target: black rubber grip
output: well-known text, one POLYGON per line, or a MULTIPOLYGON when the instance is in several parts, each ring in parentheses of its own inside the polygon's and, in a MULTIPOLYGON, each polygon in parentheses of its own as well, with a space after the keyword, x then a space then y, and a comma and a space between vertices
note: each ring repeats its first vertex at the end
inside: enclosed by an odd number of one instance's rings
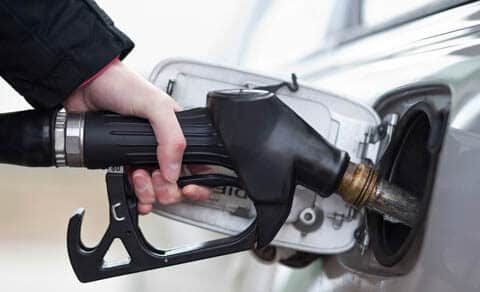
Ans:
MULTIPOLYGON (((112 166, 128 165, 141 166, 158 166, 157 153, 157 141, 151 126, 148 120, 105 112, 90 112, 85 114, 84 143, 84 164, 87 168, 100 169, 112 166)), ((231 168, 230 158, 226 152, 222 142, 215 129, 206 108, 199 108, 176 113, 187 143, 183 159, 183 164, 205 164, 218 165, 231 168)))
POLYGON ((4 163, 27 166, 52 166, 55 164, 54 159, 54 151, 52 138, 53 124, 55 112, 49 111, 29 110, 24 111, 0 114, 0 163, 4 163))

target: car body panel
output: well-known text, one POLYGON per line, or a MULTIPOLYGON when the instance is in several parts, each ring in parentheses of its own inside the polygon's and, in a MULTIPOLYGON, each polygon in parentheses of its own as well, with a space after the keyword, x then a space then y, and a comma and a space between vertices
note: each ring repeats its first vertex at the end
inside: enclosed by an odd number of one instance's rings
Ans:
MULTIPOLYGON (((348 43, 321 56, 308 58, 301 63, 290 68, 319 88, 375 107, 383 96, 393 91, 414 86, 430 84, 441 84, 447 86, 451 93, 451 110, 443 147, 440 155, 436 178, 426 225, 423 244, 414 268, 407 275, 391 277, 374 277, 348 270, 339 264, 336 257, 324 258, 324 271, 310 282, 308 291, 480 291, 480 258, 477 253, 480 246, 480 225, 476 222, 478 217, 480 180, 477 170, 480 160, 480 3, 471 3, 427 17, 348 43)), ((293 271, 284 272, 284 278, 293 271)))

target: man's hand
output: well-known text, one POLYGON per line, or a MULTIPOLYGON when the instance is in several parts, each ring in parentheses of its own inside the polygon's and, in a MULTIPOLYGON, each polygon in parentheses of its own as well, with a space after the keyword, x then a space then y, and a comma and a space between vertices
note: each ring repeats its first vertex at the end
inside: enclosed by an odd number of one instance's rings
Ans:
POLYGON ((155 200, 162 204, 172 204, 180 201, 183 195, 193 200, 203 200, 209 197, 210 192, 208 188, 192 185, 179 189, 176 182, 180 176, 182 155, 187 145, 174 111, 179 111, 180 107, 171 97, 148 82, 116 59, 107 69, 92 81, 74 92, 64 103, 66 110, 80 112, 88 111, 107 110, 118 113, 146 118, 150 121, 156 137, 158 145, 157 152, 160 168, 151 173, 142 169, 137 169, 130 173, 130 178, 133 183, 135 192, 138 198, 138 211, 143 214, 149 213, 155 200))

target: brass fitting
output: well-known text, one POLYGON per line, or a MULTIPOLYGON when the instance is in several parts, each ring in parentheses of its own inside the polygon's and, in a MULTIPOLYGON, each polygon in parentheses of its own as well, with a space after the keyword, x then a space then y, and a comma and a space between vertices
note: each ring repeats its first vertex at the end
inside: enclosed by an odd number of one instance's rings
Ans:
POLYGON ((359 165, 350 162, 338 188, 337 192, 346 202, 358 208, 366 207, 374 210, 384 215, 390 221, 402 223, 412 227, 417 223, 420 211, 420 205, 416 197, 406 191, 379 178, 378 174, 373 168, 363 164, 359 165))
POLYGON ((370 200, 370 197, 374 195, 378 178, 377 174, 372 168, 367 166, 364 164, 357 165, 350 162, 349 164, 338 189, 337 192, 345 201, 359 208, 365 206, 366 202, 370 200))

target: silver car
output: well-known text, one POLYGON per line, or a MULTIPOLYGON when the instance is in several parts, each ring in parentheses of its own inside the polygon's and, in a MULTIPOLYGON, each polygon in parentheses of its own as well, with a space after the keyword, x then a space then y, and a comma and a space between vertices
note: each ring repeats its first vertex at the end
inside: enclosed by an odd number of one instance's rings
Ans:
POLYGON ((367 214, 366 223, 354 247, 345 253, 321 257, 323 270, 314 265, 292 273, 284 288, 293 291, 307 290, 312 291, 480 291, 480 259, 478 253, 480 228, 476 221, 480 204, 478 197, 480 186, 477 170, 480 160, 480 81, 479 44, 480 4, 475 1, 402 1, 387 4, 383 1, 352 0, 348 1, 336 1, 325 44, 321 49, 304 57, 293 65, 281 69, 294 72, 318 88, 365 104, 373 108, 387 125, 393 128, 389 147, 378 161, 378 165, 390 180, 418 194, 425 205, 425 218, 422 226, 412 229, 386 221, 374 214, 367 214), (397 6, 398 11, 389 14, 388 5, 397 6), (383 2, 385 7, 378 7, 383 2))
MULTIPOLYGON (((380 144, 374 164, 386 179, 414 193, 421 202, 423 212, 422 223, 413 228, 390 222, 372 211, 359 212, 324 203, 325 228, 330 228, 323 239, 316 239, 317 248, 328 246, 337 248, 314 254, 307 252, 289 252, 288 244, 282 244, 279 238, 274 242, 285 255, 281 257, 258 253, 263 260, 280 262, 298 269, 269 269, 247 273, 246 281, 253 282, 262 277, 274 280, 251 285, 260 291, 480 291, 480 258, 476 255, 480 242, 480 226, 476 221, 480 201, 477 197, 480 184, 476 170, 480 162, 480 8, 480 4, 475 1, 412 1, 395 2, 359 0, 341 0, 330 4, 329 25, 324 38, 307 54, 301 49, 312 45, 296 42, 297 55, 281 66, 270 66, 262 57, 261 43, 268 35, 268 31, 262 31, 262 19, 276 14, 275 1, 261 1, 258 15, 253 19, 245 35, 240 62, 247 67, 253 65, 276 74, 294 71, 306 83, 333 97, 346 98, 358 104, 374 110, 379 119, 379 125, 365 134, 364 142, 357 144, 360 158, 364 158, 369 145, 380 144), (353 241, 344 243, 346 233, 353 241)), ((287 55, 292 52, 270 41, 266 54, 287 55), (280 48, 274 52, 272 45, 280 48)), ((290 40, 305 32, 286 30, 283 40, 288 48, 292 47, 290 40)), ((284 229, 284 236, 293 236, 284 229)))

